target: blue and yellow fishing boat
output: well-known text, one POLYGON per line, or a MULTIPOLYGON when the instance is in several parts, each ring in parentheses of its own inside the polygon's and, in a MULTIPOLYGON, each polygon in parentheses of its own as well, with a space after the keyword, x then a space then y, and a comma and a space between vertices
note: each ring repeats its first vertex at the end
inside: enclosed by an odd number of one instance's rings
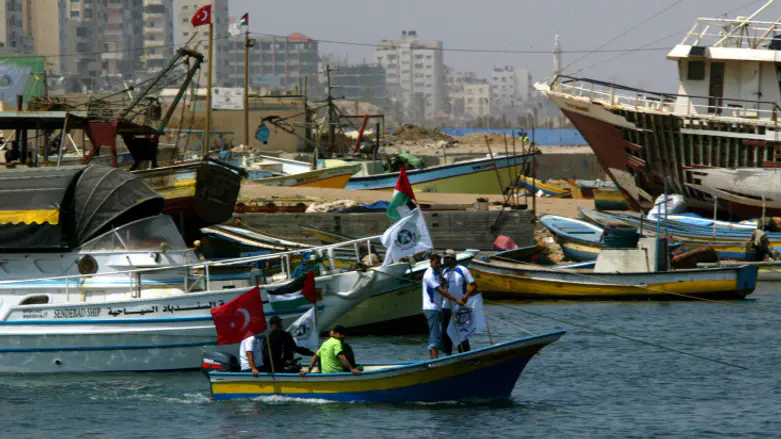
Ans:
MULTIPOLYGON (((255 377, 250 373, 213 371, 208 373, 213 400, 224 400, 270 396, 281 396, 306 399, 320 399, 343 402, 397 403, 410 402, 432 402, 505 399, 509 397, 521 373, 531 358, 544 347, 554 342, 564 335, 566 331, 556 331, 550 333, 523 338, 464 353, 432 360, 402 363, 367 364, 359 375, 348 373, 311 373, 302 378, 299 374, 282 373, 272 374, 262 373, 255 377)), ((220 369, 216 362, 204 360, 204 368, 209 370, 220 369)))
POLYGON ((572 198, 572 191, 568 188, 561 188, 543 183, 539 180, 522 175, 519 175, 519 182, 531 193, 535 193, 541 191, 546 195, 555 198, 572 198))
POLYGON ((556 241, 560 246, 564 254, 568 259, 579 262, 596 260, 597 256, 604 246, 601 240, 604 230, 603 228, 585 221, 558 215, 544 214, 539 217, 539 221, 554 235, 556 241))
MULTIPOLYGON (((482 194, 503 194, 509 186, 514 184, 512 180, 514 175, 519 175, 532 160, 533 154, 522 154, 490 158, 485 158, 470 160, 410 171, 406 172, 414 192, 482 194)), ((351 190, 392 190, 397 182, 399 172, 350 178, 345 188, 351 190)))

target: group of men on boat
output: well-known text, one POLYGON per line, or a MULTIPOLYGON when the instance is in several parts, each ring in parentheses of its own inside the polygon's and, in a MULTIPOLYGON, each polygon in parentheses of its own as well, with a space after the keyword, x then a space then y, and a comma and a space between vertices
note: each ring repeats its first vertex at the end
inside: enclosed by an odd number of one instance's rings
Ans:
MULTIPOLYGON (((297 345, 292 335, 282 328, 282 320, 276 315, 269 320, 270 329, 267 335, 257 335, 246 338, 240 345, 240 362, 242 371, 251 373, 256 376, 260 373, 300 373, 303 377, 319 363, 320 371, 324 373, 349 372, 359 374, 362 368, 357 365, 352 348, 345 342, 346 330, 341 326, 334 327, 330 332, 330 337, 320 347, 317 352, 297 345), (312 357, 308 369, 302 369, 295 357, 295 353, 312 357)), ((432 359, 438 358, 440 352, 451 356, 453 349, 453 342, 447 334, 447 330, 453 316, 454 304, 465 306, 470 296, 478 294, 475 279, 467 268, 457 263, 455 250, 447 250, 443 256, 434 252, 429 258, 430 266, 424 274, 422 282, 423 310, 429 328, 428 347, 432 359)), ((471 348, 468 340, 458 340, 458 352, 468 352, 471 348)))

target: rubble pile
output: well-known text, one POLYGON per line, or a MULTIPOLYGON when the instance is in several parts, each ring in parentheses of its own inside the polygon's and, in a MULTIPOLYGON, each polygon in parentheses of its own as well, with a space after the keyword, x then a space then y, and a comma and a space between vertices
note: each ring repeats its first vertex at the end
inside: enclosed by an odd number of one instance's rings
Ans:
POLYGON ((558 243, 556 243, 553 235, 549 230, 540 223, 535 223, 534 238, 537 243, 545 245, 545 250, 544 254, 548 256, 552 260, 557 263, 563 261, 565 258, 564 254, 558 243))

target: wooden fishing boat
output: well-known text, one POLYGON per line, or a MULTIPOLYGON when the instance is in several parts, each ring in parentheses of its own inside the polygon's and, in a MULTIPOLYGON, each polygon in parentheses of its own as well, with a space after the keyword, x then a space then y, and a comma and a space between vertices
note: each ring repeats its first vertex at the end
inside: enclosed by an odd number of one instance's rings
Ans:
POLYGON ((588 261, 595 260, 600 251, 605 247, 601 240, 604 229, 588 222, 572 218, 556 215, 543 214, 539 217, 539 221, 553 234, 556 241, 560 246, 565 256, 569 259, 575 261, 588 261))
POLYGON ((547 268, 543 266, 494 260, 474 260, 470 267, 485 296, 518 299, 684 299, 684 295, 712 298, 743 298, 754 291, 756 284, 758 267, 754 265, 741 265, 728 267, 654 272, 597 273, 593 270, 577 269, 547 268))
POLYGON ((134 172, 165 199, 164 213, 171 215, 184 228, 198 228, 213 224, 218 224, 226 221, 232 217, 235 204, 239 193, 242 176, 236 171, 217 162, 207 160, 179 164, 134 172))
POLYGON ((557 299, 562 298, 601 299, 647 299, 651 298, 682 299, 683 295, 714 298, 743 298, 755 290, 758 269, 757 265, 727 265, 719 267, 663 271, 657 268, 665 258, 657 258, 654 238, 644 238, 637 249, 604 249, 600 252, 594 269, 568 269, 556 267, 547 267, 496 259, 472 261, 470 268, 486 297, 531 298, 557 299))
POLYGON ((572 194, 571 190, 550 185, 544 183, 539 180, 528 177, 527 176, 519 175, 519 181, 529 193, 534 193, 541 192, 550 197, 557 198, 572 198, 572 194))
MULTIPOLYGON (((436 166, 407 172, 408 177, 414 191, 421 192, 483 194, 501 194, 514 183, 510 180, 512 175, 519 175, 531 160, 534 154, 524 154, 490 158, 483 158, 436 166), (500 170, 498 179, 496 170, 500 170)), ((359 190, 392 190, 397 182, 399 173, 387 173, 378 175, 351 178, 344 189, 359 190)))
POLYGON ((623 194, 619 190, 601 189, 593 189, 595 208, 599 210, 626 210, 629 208, 629 204, 623 194))
POLYGON ((566 331, 555 332, 518 339, 484 348, 433 360, 371 364, 364 365, 364 371, 358 375, 347 373, 318 373, 314 371, 302 378, 299 374, 280 373, 274 374, 262 373, 255 377, 249 372, 208 372, 212 398, 216 400, 224 400, 278 396, 346 402, 396 403, 411 402, 435 402, 503 399, 509 398, 521 373, 530 359, 543 348, 559 339, 566 331))
POLYGON ((284 187, 305 187, 332 188, 343 189, 354 174, 360 170, 361 166, 356 164, 330 168, 323 168, 300 173, 273 177, 263 178, 251 181, 269 186, 284 187))
POLYGON ((741 218, 759 217, 763 215, 772 216, 781 215, 781 169, 751 168, 730 169, 720 168, 703 168, 686 170, 693 182, 685 184, 690 188, 697 190, 715 199, 723 210, 735 211, 740 212, 741 218))

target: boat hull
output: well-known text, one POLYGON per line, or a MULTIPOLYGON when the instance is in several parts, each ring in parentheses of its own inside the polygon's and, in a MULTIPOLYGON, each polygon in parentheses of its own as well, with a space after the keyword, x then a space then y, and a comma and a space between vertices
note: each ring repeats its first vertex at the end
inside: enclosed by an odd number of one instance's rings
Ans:
POLYGON ((303 377, 293 374, 265 374, 255 377, 248 373, 209 373, 213 400, 223 400, 277 396, 347 402, 398 403, 407 402, 431 402, 504 399, 509 397, 522 371, 533 356, 541 349, 561 337, 565 332, 559 331, 434 360, 369 371, 356 376, 344 373, 330 374, 313 373, 303 377))
MULTIPOLYGON (((418 170, 410 171, 407 174, 414 191, 419 192, 454 193, 483 194, 502 194, 508 186, 512 185, 511 177, 522 173, 533 155, 520 155, 500 158, 495 159, 484 159, 472 160, 418 170), (501 184, 496 174, 497 168, 499 172, 501 184)), ((392 190, 395 186, 399 173, 393 173, 363 177, 353 177, 344 189, 359 190, 392 190)))
POLYGON ((682 295, 715 298, 742 298, 754 292, 757 279, 757 266, 745 266, 725 268, 684 270, 654 273, 597 273, 562 269, 554 270, 527 264, 513 264, 495 261, 490 262, 475 260, 470 267, 481 289, 487 297, 500 297, 526 299, 645 299, 653 298, 666 299, 685 299, 682 295))
POLYGON ((333 168, 325 168, 297 174, 253 180, 254 182, 269 186, 282 187, 304 187, 331 188, 344 189, 353 174, 360 170, 360 165, 352 165, 333 168))

